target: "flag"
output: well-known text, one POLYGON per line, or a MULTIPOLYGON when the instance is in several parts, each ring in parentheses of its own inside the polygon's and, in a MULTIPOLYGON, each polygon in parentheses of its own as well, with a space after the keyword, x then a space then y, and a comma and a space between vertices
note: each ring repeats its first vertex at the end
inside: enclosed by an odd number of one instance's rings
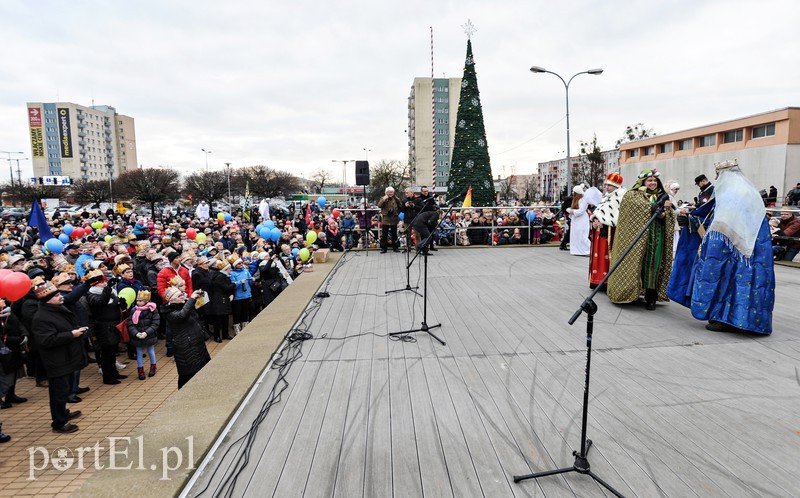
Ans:
POLYGON ((50 228, 47 222, 38 199, 34 198, 30 216, 28 222, 28 227, 36 227, 38 230, 40 241, 43 243, 52 238, 53 238, 50 228))
POLYGON ((307 205, 306 213, 305 216, 305 220, 307 227, 310 227, 312 216, 310 205, 310 201, 307 205))
POLYGON ((250 209, 251 200, 250 198, 249 183, 249 179, 246 184, 245 198, 243 212, 243 219, 248 222, 251 220, 250 209))
POLYGON ((472 186, 470 185, 467 192, 462 205, 462 208, 470 208, 472 203, 472 186))

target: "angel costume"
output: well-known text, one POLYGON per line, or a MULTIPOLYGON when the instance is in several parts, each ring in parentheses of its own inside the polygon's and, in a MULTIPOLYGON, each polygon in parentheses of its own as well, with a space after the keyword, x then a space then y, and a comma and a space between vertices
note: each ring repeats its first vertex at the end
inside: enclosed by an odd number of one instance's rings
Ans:
POLYGON ((569 246, 570 254, 581 256, 588 256, 590 252, 589 227, 590 229, 588 210, 588 202, 583 194, 583 188, 579 185, 573 188, 573 194, 582 196, 577 209, 568 208, 567 211, 569 213, 571 221, 570 225, 569 246))

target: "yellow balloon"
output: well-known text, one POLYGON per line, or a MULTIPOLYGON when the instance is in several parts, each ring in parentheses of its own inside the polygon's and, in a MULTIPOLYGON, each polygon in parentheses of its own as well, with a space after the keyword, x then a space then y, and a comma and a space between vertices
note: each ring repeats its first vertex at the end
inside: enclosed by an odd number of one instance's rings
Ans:
POLYGON ((195 240, 200 243, 202 243, 206 241, 207 239, 207 237, 205 233, 197 233, 195 240))
POLYGON ((311 232, 310 230, 306 236, 306 240, 309 242, 307 243, 313 244, 317 239, 317 233, 312 230, 311 232))

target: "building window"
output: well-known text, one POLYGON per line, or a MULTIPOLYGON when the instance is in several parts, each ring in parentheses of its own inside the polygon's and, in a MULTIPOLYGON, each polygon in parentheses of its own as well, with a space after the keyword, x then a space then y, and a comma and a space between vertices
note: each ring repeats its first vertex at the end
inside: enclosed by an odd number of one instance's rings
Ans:
POLYGON ((639 156, 639 150, 637 149, 632 149, 628 151, 628 158, 634 158, 639 156))
POLYGON ((716 143, 716 136, 717 135, 713 134, 698 137, 698 147, 703 147, 714 146, 716 143))
POLYGON ((730 143, 739 142, 743 141, 743 129, 738 129, 740 130, 735 130, 724 132, 723 137, 723 143, 730 143))
POLYGON ((644 147, 644 154, 645 156, 654 155, 655 151, 655 147, 653 146, 646 146, 648 147, 644 147))
POLYGON ((660 144, 659 147, 659 153, 671 153, 673 150, 673 144, 674 143, 670 142, 668 143, 660 144))
POLYGON ((692 140, 690 139, 686 139, 678 142, 678 150, 691 150, 692 146, 692 140))
POLYGON ((775 122, 770 124, 754 127, 752 129, 752 137, 753 139, 766 137, 775 135, 775 122))

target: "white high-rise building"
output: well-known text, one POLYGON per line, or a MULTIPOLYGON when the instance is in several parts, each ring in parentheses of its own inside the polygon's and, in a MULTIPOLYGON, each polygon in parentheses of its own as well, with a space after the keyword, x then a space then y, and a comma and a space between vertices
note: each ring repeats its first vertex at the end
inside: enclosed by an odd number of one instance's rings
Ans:
POLYGON ((96 106, 88 107, 68 102, 46 103, 30 101, 27 105, 31 140, 33 176, 67 176, 74 180, 82 179, 93 180, 108 179, 110 174, 114 179, 121 173, 137 167, 135 128, 133 118, 118 114, 114 108, 109 106, 96 106))
POLYGON ((433 187, 434 157, 436 174, 435 191, 439 194, 446 193, 455 134, 455 125, 461 88, 461 78, 435 78, 431 85, 431 78, 418 77, 414 80, 408 100, 408 131, 409 163, 412 183, 417 186, 426 185, 433 187), (436 139, 434 143, 434 128, 436 139))

